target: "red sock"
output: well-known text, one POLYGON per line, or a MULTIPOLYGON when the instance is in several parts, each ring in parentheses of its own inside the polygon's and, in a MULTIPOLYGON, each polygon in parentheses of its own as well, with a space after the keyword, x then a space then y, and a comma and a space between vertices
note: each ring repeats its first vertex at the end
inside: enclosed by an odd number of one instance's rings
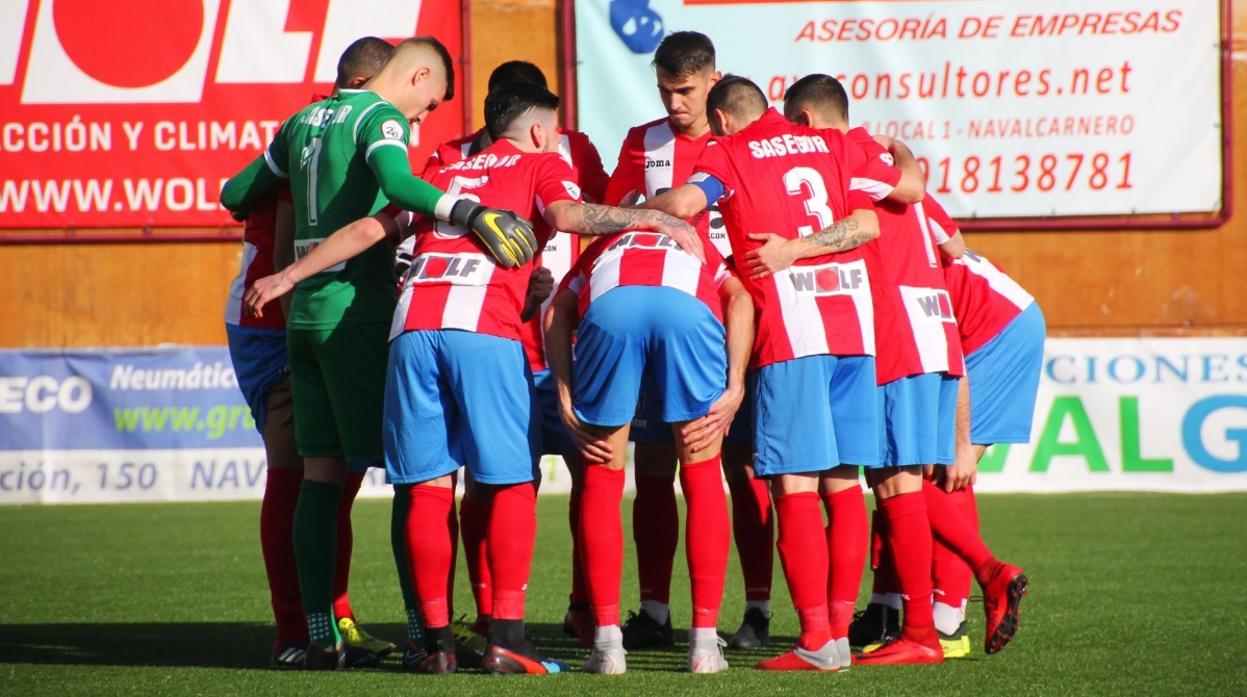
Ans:
POLYGON ((408 565, 427 629, 449 626, 450 609, 448 590, 451 584, 455 554, 455 543, 453 531, 455 524, 454 489, 425 485, 416 485, 411 488, 411 503, 407 523, 408 565))
POLYGON ((495 486, 491 500, 487 543, 489 571, 493 586, 492 616, 498 620, 520 620, 524 618, 526 589, 529 581, 536 534, 536 501, 537 489, 534 481, 516 484, 495 486))
POLYGON ((962 514, 954 504, 948 494, 928 480, 923 479, 923 491, 932 534, 941 542, 968 564, 982 584, 986 582, 997 563, 994 556, 974 527, 962 514))
POLYGON ((620 588, 622 571, 623 537, 620 508, 622 500, 625 475, 624 470, 612 470, 600 465, 586 465, 578 525, 587 591, 597 626, 620 625, 620 588))
POLYGON ((713 628, 717 626, 718 613, 723 596, 730 543, 728 511, 722 485, 721 457, 717 455, 712 458, 698 462, 681 464, 679 473, 682 489, 687 505, 686 530, 686 555, 690 574, 692 602, 692 628, 713 628))
POLYGON ((674 476, 648 476, 636 475, 636 494, 633 507, 633 535, 637 553, 638 578, 640 587, 640 599, 669 603, 670 588, 674 559, 678 544, 679 517, 674 488, 674 476))
POLYGON ((931 560, 932 538, 923 496, 921 492, 912 492, 880 500, 880 506, 887 519, 886 537, 903 597, 903 617, 902 638, 930 644, 934 635, 931 595, 931 560))
POLYGON ((731 496, 733 532, 744 579, 746 600, 769 600, 772 582, 774 539, 774 522, 772 514, 768 481, 754 477, 728 481, 731 496))
POLYGON ((336 562, 333 590, 333 611, 335 619, 348 618, 354 620, 355 616, 351 607, 348 592, 350 569, 353 547, 353 532, 351 518, 353 504, 361 486, 364 476, 364 472, 348 472, 338 510, 338 522, 336 562))
POLYGON ((292 539, 293 519, 303 475, 302 469, 268 469, 260 514, 260 539, 276 626, 278 645, 308 643, 308 632, 302 606, 292 539))
POLYGON ((577 483, 573 481, 569 504, 568 519, 572 543, 572 584, 569 600, 569 604, 584 604, 588 602, 588 595, 584 570, 582 545, 580 539, 579 524, 583 494, 583 482, 577 483))
POLYGON ((465 556, 465 562, 478 616, 492 616, 492 594, 488 562, 486 539, 489 523, 489 501, 475 501, 465 494, 460 501, 459 519, 465 556))
POLYGON ((860 487, 855 485, 850 488, 822 498, 829 520, 826 541, 830 562, 829 582, 827 595, 831 617, 831 631, 834 638, 847 637, 849 624, 852 618, 852 609, 856 601, 868 551, 869 539, 865 501, 860 487))
POLYGON ((831 639, 827 599, 828 556, 818 493, 808 492, 777 497, 775 505, 779 528, 778 549, 792 599, 800 621, 801 631, 798 643, 804 648, 817 651, 831 639))
POLYGON ((894 565, 892 564, 890 551, 887 546, 886 537, 887 521, 880 506, 873 511, 871 520, 870 563, 873 571, 872 594, 882 595, 892 593, 900 593, 899 582, 896 578, 894 565))
MULTIPOLYGON (((933 551, 933 581, 936 597, 940 602, 958 608, 968 598, 973 575, 969 566, 947 546, 936 540, 933 551)), ((958 509, 976 531, 978 528, 977 509, 972 488, 967 487, 947 495, 952 504, 958 509)))

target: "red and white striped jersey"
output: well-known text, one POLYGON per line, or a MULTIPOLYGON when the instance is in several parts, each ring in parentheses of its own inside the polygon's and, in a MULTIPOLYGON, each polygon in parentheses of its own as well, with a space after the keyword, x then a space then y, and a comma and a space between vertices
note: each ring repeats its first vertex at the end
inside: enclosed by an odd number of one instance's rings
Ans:
MULTIPOLYGON (((877 160, 868 160, 862 149, 839 131, 812 129, 790 123, 771 108, 762 117, 734 135, 714 139, 695 168, 694 179, 711 175, 722 183, 726 190, 719 203, 737 260, 762 244, 747 237, 748 233, 773 233, 790 239, 813 234, 858 209, 869 209, 873 202, 861 189, 871 188, 886 195, 899 180, 899 171, 877 160)), ((799 261, 795 265, 763 280, 741 276, 754 301, 757 317, 753 362, 754 367, 811 355, 874 355, 875 345, 870 275, 861 248, 799 261)))
POLYGON ((695 297, 705 303, 719 321, 723 321, 723 304, 717 289, 729 277, 728 267, 712 245, 703 243, 707 257, 705 264, 679 247, 672 239, 661 233, 648 231, 628 231, 595 240, 585 251, 560 286, 560 291, 569 290, 577 294, 579 315, 583 316, 590 303, 615 288, 623 286, 657 286, 675 288, 695 297))
MULTIPOLYGON (((946 372, 957 377, 964 373, 958 330, 940 262, 938 243, 928 219, 927 206, 939 204, 928 193, 923 201, 913 206, 879 199, 874 206, 881 228, 880 237, 866 247, 876 275, 872 278, 875 304, 875 325, 878 344, 876 366, 879 385, 902 378, 927 373, 946 372)), ((891 156, 864 129, 855 128, 848 133, 872 158, 891 163, 891 156)))
MULTIPOLYGON (((631 191, 640 192, 647 200, 687 181, 712 136, 709 132, 698 138, 690 138, 672 128, 668 119, 664 118, 629 129, 620 151, 617 166, 611 177, 603 203, 616 206, 631 191)), ((732 256, 725 225, 717 204, 713 203, 706 211, 690 222, 716 247, 722 257, 732 256)))
MULTIPOLYGON (((404 331, 427 329, 459 329, 520 340, 522 329, 520 318, 532 269, 536 268, 536 258, 518 269, 501 268, 468 229, 424 217, 418 219, 412 264, 404 282, 391 330, 391 339, 404 331)), ((426 172, 425 179, 454 196, 470 198, 491 207, 509 210, 533 222, 539 244, 545 244, 552 232, 542 217, 547 206, 559 201, 580 202, 580 193, 570 166, 555 153, 524 153, 508 140, 499 141, 469 159, 426 172)))
MULTIPOLYGON (((993 339, 1017 316, 1035 302, 1033 297, 1002 270, 984 257, 967 249, 961 258, 954 260, 942 254, 944 277, 951 300, 953 312, 956 318, 963 350, 968 355, 993 339)), ((937 206, 927 209, 933 233, 951 236, 959 229, 943 208, 937 206)))
MULTIPOLYGON (((571 167, 585 200, 599 201, 603 199, 609 178, 605 171, 598 151, 586 135, 578 131, 560 128, 559 156, 571 167)), ((556 288, 580 254, 581 242, 578 234, 565 233, 551 235, 545 245, 538 263, 551 271, 556 288)), ((425 173, 468 158, 482 135, 482 130, 473 134, 444 143, 435 148, 425 167, 425 173)), ((531 368, 534 372, 546 370, 542 316, 552 297, 542 306, 542 311, 525 325, 520 333, 531 368)))
POLYGON ((286 329, 286 318, 279 299, 272 300, 263 308, 261 317, 248 316, 243 310, 243 298, 256 280, 274 273, 274 250, 277 201, 290 202, 290 192, 288 186, 282 185, 277 194, 250 212, 244 222, 242 259, 239 273, 231 283, 224 318, 227 324, 243 327, 271 329, 286 329))

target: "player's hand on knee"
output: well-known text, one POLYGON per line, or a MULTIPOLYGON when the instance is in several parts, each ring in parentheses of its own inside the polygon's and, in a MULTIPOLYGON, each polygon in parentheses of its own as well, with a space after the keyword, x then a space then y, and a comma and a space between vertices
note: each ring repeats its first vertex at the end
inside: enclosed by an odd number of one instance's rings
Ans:
POLYGON ((977 460, 973 448, 959 448, 953 465, 942 468, 942 478, 941 487, 949 493, 963 489, 975 482, 977 475, 977 460))
POLYGON ((262 317, 263 308, 271 301, 288 293, 295 286, 283 271, 256 280, 244 296, 244 308, 248 315, 254 317, 262 317))
POLYGON ((576 415, 570 403, 560 403, 560 417, 575 441, 586 463, 591 464, 609 464, 613 456, 613 449, 607 439, 607 434, 590 425, 582 423, 576 415))
POLYGON ((681 429, 681 438, 690 452, 697 452, 710 447, 716 440, 726 435, 743 401, 744 392, 743 388, 729 386, 711 407, 706 415, 685 424, 681 429))
POLYGON ((501 266, 508 268, 517 268, 531 260, 538 252, 536 238, 530 222, 509 211, 485 207, 474 201, 463 198, 453 205, 448 222, 468 228, 472 231, 501 266))

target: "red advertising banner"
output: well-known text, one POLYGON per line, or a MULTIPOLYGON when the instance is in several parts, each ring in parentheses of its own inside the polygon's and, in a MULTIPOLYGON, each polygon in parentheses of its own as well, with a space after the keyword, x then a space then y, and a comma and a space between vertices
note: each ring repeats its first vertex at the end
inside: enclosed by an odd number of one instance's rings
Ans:
MULTIPOLYGON (((439 0, 5 0, 0 11, 0 228, 63 230, 94 227, 218 227, 232 222, 216 201, 223 181, 263 150, 285 117, 332 89, 339 54, 355 39, 370 35, 395 41, 418 34, 436 35, 456 58, 463 55, 462 2, 439 0)), ((458 70, 455 96, 413 131, 412 162, 422 163, 433 145, 463 132, 466 97, 464 70, 458 70)))

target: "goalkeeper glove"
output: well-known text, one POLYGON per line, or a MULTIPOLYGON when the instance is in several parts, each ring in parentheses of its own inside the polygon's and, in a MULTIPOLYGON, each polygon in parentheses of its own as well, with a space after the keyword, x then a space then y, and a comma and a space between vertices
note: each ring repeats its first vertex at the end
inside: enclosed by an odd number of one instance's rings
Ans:
POLYGON ((530 223, 509 211, 489 208, 469 199, 461 199, 455 203, 450 212, 449 222, 468 228, 472 231, 501 266, 508 268, 517 268, 531 260, 537 252, 537 242, 530 223))

